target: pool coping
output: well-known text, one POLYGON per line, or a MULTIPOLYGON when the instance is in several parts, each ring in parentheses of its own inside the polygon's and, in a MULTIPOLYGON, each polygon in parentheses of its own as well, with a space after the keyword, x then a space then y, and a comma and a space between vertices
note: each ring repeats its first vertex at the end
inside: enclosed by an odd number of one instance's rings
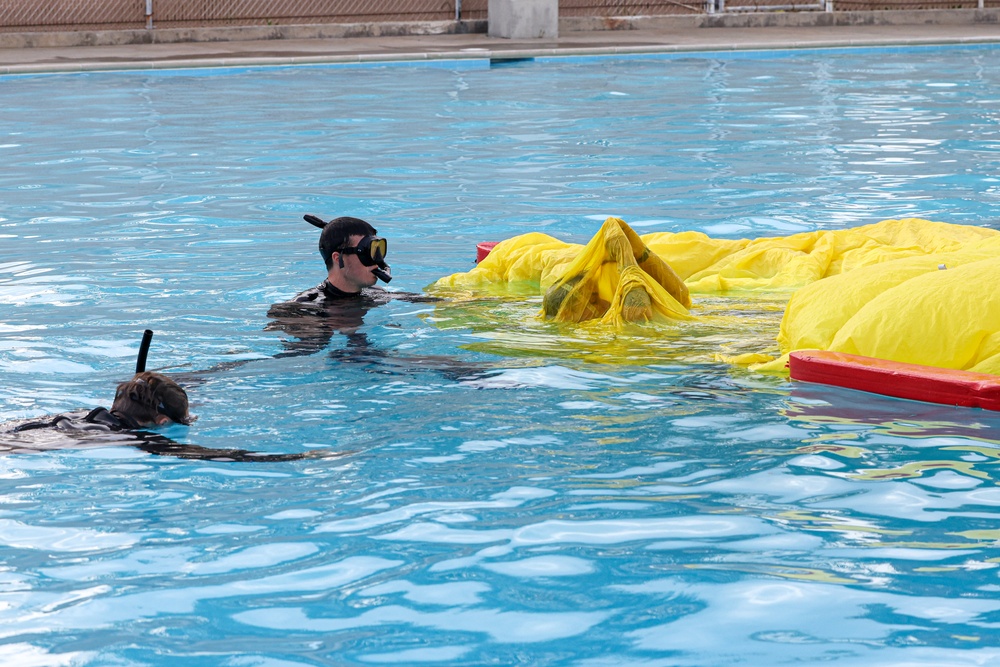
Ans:
POLYGON ((677 55, 700 53, 745 52, 769 52, 847 49, 865 49, 886 50, 896 48, 946 46, 1000 45, 1000 36, 993 38, 921 39, 885 40, 837 40, 790 43, 779 47, 772 44, 739 44, 731 45, 565 48, 553 48, 461 51, 421 52, 385 54, 377 53, 364 53, 345 55, 198 58, 161 60, 140 60, 128 62, 82 62, 59 64, 28 64, 0 66, 0 75, 119 71, 268 67, 306 65, 372 65, 436 63, 471 61, 490 61, 595 57, 677 55))
POLYGON ((974 38, 941 40, 902 40, 892 41, 836 40, 787 44, 779 47, 769 44, 686 46, 563 48, 518 49, 510 50, 446 51, 431 53, 420 52, 389 54, 365 54, 314 56, 234 57, 158 60, 139 60, 126 63, 118 62, 91 62, 56 64, 29 64, 0 66, 0 75, 158 70, 266 67, 313 65, 374 65, 435 63, 442 65, 449 62, 555 59, 567 59, 593 57, 679 55, 699 53, 750 52, 803 52, 809 50, 860 49, 889 50, 897 48, 945 46, 1000 45, 1000 37, 993 39, 974 38))

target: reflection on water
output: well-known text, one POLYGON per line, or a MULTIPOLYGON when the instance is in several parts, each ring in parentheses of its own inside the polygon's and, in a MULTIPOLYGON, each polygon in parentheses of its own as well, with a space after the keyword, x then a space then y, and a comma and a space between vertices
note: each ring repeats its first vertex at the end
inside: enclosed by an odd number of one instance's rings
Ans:
POLYGON ((132 448, 103 447, 0 457, 0 664, 294 666, 395 664, 666 665, 894 664, 979 665, 1000 661, 998 418, 982 411, 933 406, 756 376, 716 362, 714 356, 767 348, 787 295, 701 297, 699 322, 633 329, 620 336, 543 322, 529 293, 425 308, 397 301, 369 311, 364 326, 373 354, 354 357, 338 335, 322 353, 277 359, 282 341, 265 327, 268 307, 320 282, 322 269, 305 213, 369 217, 390 240, 395 287, 412 291, 471 265, 476 243, 540 230, 570 241, 586 241, 608 215, 619 215, 644 232, 695 229, 716 235, 757 236, 850 226, 903 215, 992 225, 996 206, 998 75, 990 50, 937 50, 932 53, 827 54, 530 65, 499 70, 289 68, 236 72, 95 74, 4 78, 4 210, 0 219, 0 420, 27 418, 109 403, 111 387, 130 374, 140 331, 157 330, 149 365, 187 376, 197 424, 161 431, 179 444, 277 453, 351 451, 345 458, 241 463, 157 458, 132 448), (472 376, 405 362, 422 354, 453 359, 472 376))
POLYGON ((785 413, 792 420, 825 427, 830 432, 820 436, 823 444, 808 444, 792 450, 792 454, 828 453, 840 457, 862 460, 866 465, 851 472, 838 471, 834 474, 869 480, 886 480, 925 477, 934 477, 934 486, 955 488, 978 485, 967 477, 995 483, 1000 482, 1000 471, 996 468, 1000 457, 1000 433, 997 428, 998 421, 991 413, 980 410, 963 410, 909 401, 890 402, 880 399, 874 405, 883 406, 879 411, 868 405, 864 407, 840 407, 818 401, 792 402, 785 413), (920 461, 909 460, 890 467, 876 466, 886 449, 902 447, 919 448, 920 461), (958 422, 945 420, 956 413, 969 421, 958 422), (867 444, 848 445, 851 440, 867 444))
POLYGON ((776 357, 779 353, 775 337, 790 293, 785 291, 725 295, 694 295, 691 313, 697 319, 662 323, 629 324, 622 331, 612 332, 597 320, 570 324, 545 320, 541 315, 541 297, 519 295, 524 288, 515 287, 510 294, 498 295, 491 299, 471 298, 466 295, 434 292, 447 298, 423 319, 441 329, 471 331, 477 341, 465 347, 470 350, 509 357, 539 356, 585 360, 594 363, 641 365, 675 363, 689 364, 712 363, 722 356, 771 351, 776 357))

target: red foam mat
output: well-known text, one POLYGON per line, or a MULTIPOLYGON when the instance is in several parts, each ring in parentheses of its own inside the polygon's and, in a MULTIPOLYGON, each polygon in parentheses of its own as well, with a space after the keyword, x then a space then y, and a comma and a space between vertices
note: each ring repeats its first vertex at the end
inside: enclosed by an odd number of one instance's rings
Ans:
POLYGON ((810 350, 801 350, 790 353, 789 366, 791 379, 843 387, 894 397, 955 406, 976 407, 1000 412, 1000 376, 897 362, 837 352, 810 350))

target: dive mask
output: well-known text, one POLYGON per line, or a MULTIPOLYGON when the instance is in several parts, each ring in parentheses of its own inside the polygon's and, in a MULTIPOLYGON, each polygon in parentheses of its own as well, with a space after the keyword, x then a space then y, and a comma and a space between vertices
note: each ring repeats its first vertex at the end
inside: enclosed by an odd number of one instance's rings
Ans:
POLYGON ((370 267, 375 266, 382 268, 386 267, 385 259, 387 252, 387 243, 386 239, 375 236, 366 236, 359 241, 356 247, 340 248, 339 252, 343 254, 356 254, 362 265, 370 267))

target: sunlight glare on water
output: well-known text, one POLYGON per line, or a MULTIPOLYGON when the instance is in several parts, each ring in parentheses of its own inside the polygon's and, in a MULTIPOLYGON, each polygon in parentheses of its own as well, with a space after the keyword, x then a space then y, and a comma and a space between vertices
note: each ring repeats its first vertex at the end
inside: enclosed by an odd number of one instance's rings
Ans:
MULTIPOLYGON (((148 366, 187 376, 197 423, 162 431, 182 443, 270 452, 339 451, 345 456, 273 463, 183 460, 118 446, 0 456, 1 663, 24 665, 298 666, 395 664, 668 665, 982 665, 1000 660, 998 541, 1000 418, 991 413, 907 402, 758 376, 714 362, 711 327, 651 340, 626 364, 606 352, 616 343, 588 337, 587 358, 563 350, 574 331, 533 319, 538 304, 472 304, 482 321, 463 326, 434 322, 435 305, 396 301, 368 312, 363 330, 375 351, 352 357, 339 335, 317 355, 279 358, 281 336, 265 329, 267 308, 321 281, 316 232, 302 214, 362 216, 388 238, 394 289, 417 292, 441 276, 471 268, 477 242, 535 231, 582 243, 612 214, 645 232, 695 230, 732 239, 844 228, 902 216, 995 227, 1000 201, 1000 72, 988 47, 549 61, 509 66, 292 68, 0 77, 4 206, 0 212, 0 420, 21 419, 110 403, 115 383, 129 376, 143 328, 156 331, 148 366), (685 361, 660 353, 680 346, 693 352, 685 361)), ((762 300, 760 321, 746 328, 756 344, 780 318, 780 308, 762 300)))

